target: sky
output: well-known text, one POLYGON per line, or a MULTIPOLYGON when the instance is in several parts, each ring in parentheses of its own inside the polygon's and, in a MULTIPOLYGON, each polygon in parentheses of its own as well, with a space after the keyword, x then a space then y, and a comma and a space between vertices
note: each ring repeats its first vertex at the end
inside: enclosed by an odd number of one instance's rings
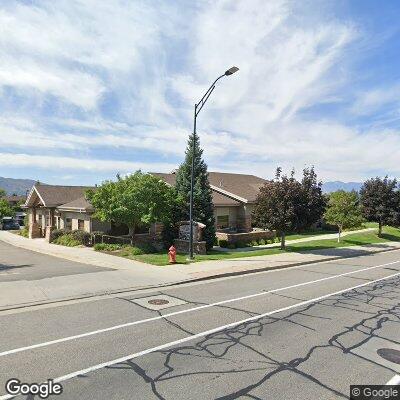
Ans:
POLYGON ((182 162, 188 135, 193 128, 193 108, 214 79, 234 64, 240 69, 236 74, 221 79, 198 118, 197 128, 209 170, 252 174, 267 178, 273 177, 277 166, 300 173, 303 168, 313 165, 322 180, 360 181, 373 176, 400 177, 400 4, 397 0, 300 1, 278 0, 165 1, 148 0, 15 0, 0 2, 0 177, 29 178, 52 184, 89 185, 140 169, 144 171, 170 172, 182 162))

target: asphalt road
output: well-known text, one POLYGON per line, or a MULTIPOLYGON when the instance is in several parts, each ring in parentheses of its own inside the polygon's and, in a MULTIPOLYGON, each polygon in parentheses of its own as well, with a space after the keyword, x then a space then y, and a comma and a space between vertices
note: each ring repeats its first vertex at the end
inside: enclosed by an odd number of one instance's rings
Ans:
POLYGON ((51 305, 0 313, 0 399, 5 398, 5 382, 12 377, 31 383, 56 378, 63 384, 63 395, 49 397, 53 399, 141 399, 308 399, 327 399, 348 398, 350 384, 384 384, 400 373, 400 364, 388 361, 378 355, 377 350, 384 348, 400 350, 400 250, 329 262, 178 286, 159 291, 150 291, 123 296, 72 302, 62 305, 51 305), (164 308, 160 310, 148 309, 158 305, 147 303, 155 298, 164 308))
POLYGON ((12 246, 0 240, 0 282, 4 282, 26 280, 35 280, 60 276, 79 274, 112 270, 112 269, 79 263, 50 256, 12 246))

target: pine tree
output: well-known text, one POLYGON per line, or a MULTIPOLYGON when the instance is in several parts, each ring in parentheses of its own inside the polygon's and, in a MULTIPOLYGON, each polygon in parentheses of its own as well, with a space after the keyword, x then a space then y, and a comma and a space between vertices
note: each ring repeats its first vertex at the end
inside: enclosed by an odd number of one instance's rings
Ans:
POLYGON ((178 194, 183 200, 186 206, 181 219, 189 220, 190 189, 191 181, 191 170, 193 151, 193 139, 195 142, 195 163, 194 174, 195 178, 194 185, 193 210, 193 220, 205 224, 206 226, 203 231, 203 238, 206 242, 206 246, 208 250, 213 247, 215 240, 215 220, 213 211, 212 192, 208 178, 207 166, 202 158, 203 151, 200 146, 199 136, 191 134, 189 138, 184 161, 180 166, 176 174, 176 183, 175 188, 178 194))

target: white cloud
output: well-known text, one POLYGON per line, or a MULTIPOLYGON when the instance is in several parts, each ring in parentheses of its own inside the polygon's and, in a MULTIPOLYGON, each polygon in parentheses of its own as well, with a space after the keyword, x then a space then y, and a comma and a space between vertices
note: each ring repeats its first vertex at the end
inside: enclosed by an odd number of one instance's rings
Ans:
MULTIPOLYGON (((222 79, 198 119, 198 130, 210 168, 272 176, 277 165, 299 169, 314 164, 323 179, 361 179, 378 170, 400 175, 395 153, 400 146, 399 132, 373 128, 364 131, 341 120, 330 120, 321 113, 306 113, 312 108, 326 103, 347 104, 353 99, 350 68, 357 42, 366 40, 352 21, 334 20, 331 13, 324 14, 310 2, 300 3, 288 0, 226 0, 192 3, 137 2, 118 0, 103 2, 92 0, 41 0, 34 3, 14 3, 0 7, 0 90, 0 101, 8 102, 6 88, 12 87, 19 95, 31 99, 32 111, 14 104, 15 116, 0 118, 0 145, 4 148, 19 148, 14 158, 6 150, 0 156, 9 166, 29 167, 98 171, 145 169, 167 171, 183 158, 187 135, 192 128, 193 105, 218 75, 233 64, 241 70, 231 77, 222 79), (140 160, 145 152, 167 157, 175 162, 149 164, 140 160), (119 150, 124 148, 134 149, 131 157, 136 161, 114 161, 119 150), (55 149, 67 150, 70 157, 55 157, 55 149), (91 154, 93 159, 81 160, 81 154, 91 154), (44 156, 29 155, 39 149, 44 156), (104 148, 109 150, 111 156, 104 156, 104 148)), ((358 92, 352 112, 368 116, 383 106, 393 103, 400 92, 399 85, 358 92)))
POLYGON ((140 169, 144 171, 163 171, 168 172, 177 167, 173 164, 163 163, 153 162, 155 163, 136 162, 113 160, 90 159, 80 158, 33 155, 21 153, 2 153, 0 155, 0 162, 9 167, 24 167, 28 168, 33 167, 40 168, 44 168, 52 170, 63 170, 86 171, 97 172, 101 171, 120 172, 132 172, 140 169))
POLYGON ((51 94, 77 106, 88 110, 95 108, 102 94, 114 80, 138 70, 143 71, 143 55, 148 49, 156 46, 160 29, 156 19, 156 9, 148 7, 144 3, 123 1, 101 2, 90 0, 61 0, 56 3, 50 0, 41 0, 35 6, 15 2, 13 7, 6 7, 0 11, 1 40, 0 45, 0 85, 34 89, 46 94, 51 94))

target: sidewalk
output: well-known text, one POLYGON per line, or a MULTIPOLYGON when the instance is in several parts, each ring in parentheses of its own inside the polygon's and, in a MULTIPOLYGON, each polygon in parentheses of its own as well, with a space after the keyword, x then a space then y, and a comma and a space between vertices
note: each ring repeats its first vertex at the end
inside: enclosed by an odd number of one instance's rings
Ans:
MULTIPOLYGON (((331 234, 323 234, 311 236, 307 236, 299 239, 286 240, 286 245, 290 245, 290 244, 306 242, 316 240, 338 239, 338 233, 333 233, 331 234)), ((215 247, 216 250, 226 252, 252 251, 256 249, 259 250, 266 248, 279 248, 281 243, 269 243, 271 244, 260 245, 251 247, 247 247, 236 249, 232 249, 217 247, 215 247)), ((343 237, 352 234, 361 233, 365 233, 371 231, 376 231, 378 228, 366 228, 364 229, 356 230, 352 231, 348 231, 342 232, 341 237, 343 237)))
POLYGON ((127 291, 158 287, 202 279, 227 276, 258 271, 280 268, 364 255, 393 250, 400 250, 400 242, 383 243, 366 246, 357 246, 333 249, 316 250, 302 253, 286 253, 242 258, 200 262, 187 265, 176 265, 160 267, 101 253, 96 252, 89 248, 71 248, 50 244, 40 239, 30 240, 5 231, 0 231, 0 240, 21 248, 82 263, 103 267, 112 268, 113 271, 96 272, 88 274, 81 274, 61 276, 30 281, 0 282, 0 310, 59 301, 70 299, 81 298, 127 291))

